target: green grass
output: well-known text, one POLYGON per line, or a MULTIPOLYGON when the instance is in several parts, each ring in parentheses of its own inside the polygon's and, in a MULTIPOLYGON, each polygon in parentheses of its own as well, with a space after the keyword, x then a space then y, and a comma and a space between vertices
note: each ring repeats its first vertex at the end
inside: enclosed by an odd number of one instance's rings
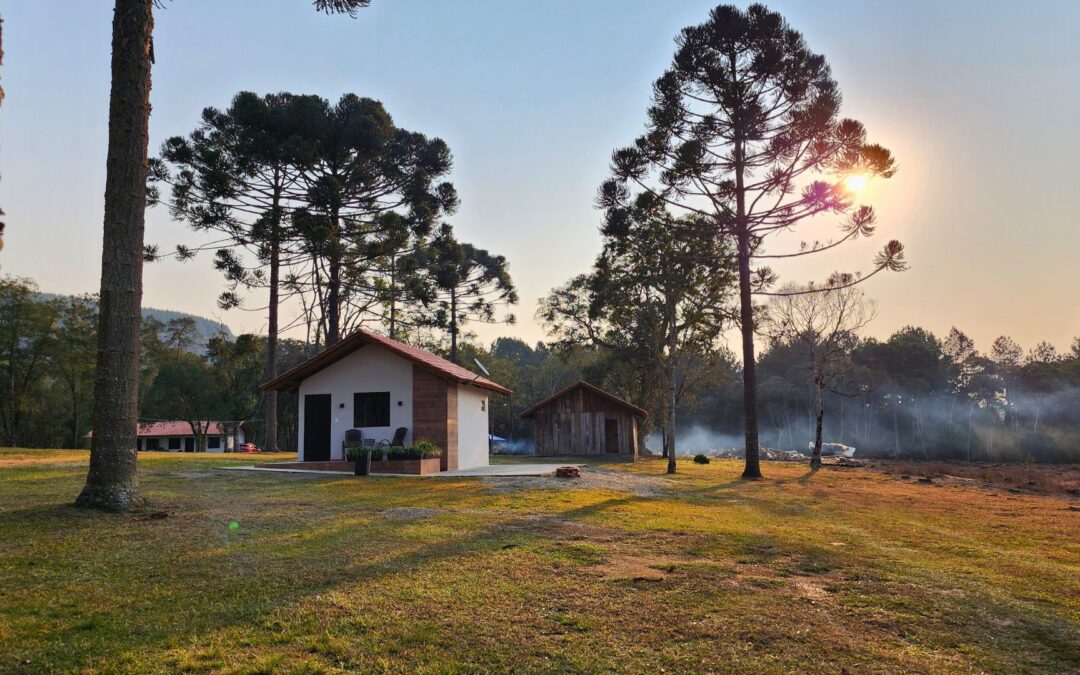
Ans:
MULTIPOLYGON (((151 504, 142 512, 116 516, 71 508, 86 473, 86 452, 0 451, 0 672, 313 672, 361 670, 410 672, 549 671, 911 672, 1059 672, 1080 670, 1080 514, 1061 499, 920 484, 865 470, 825 470, 810 476, 802 466, 767 462, 765 482, 740 482, 737 462, 682 463, 667 492, 567 489, 567 482, 509 491, 479 479, 321 477, 216 471, 214 466, 282 458, 141 454, 141 488, 151 504)), ((639 475, 662 476, 662 462, 613 465, 633 482, 639 475)))

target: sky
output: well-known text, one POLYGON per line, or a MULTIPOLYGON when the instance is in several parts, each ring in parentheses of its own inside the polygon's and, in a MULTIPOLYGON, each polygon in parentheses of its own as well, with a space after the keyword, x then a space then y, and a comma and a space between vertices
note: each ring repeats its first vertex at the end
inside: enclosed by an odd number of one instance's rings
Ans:
MULTIPOLYGON (((225 107, 237 91, 311 93, 335 100, 346 91, 381 100, 399 126, 445 139, 454 154, 453 180, 462 206, 450 220, 461 239, 506 256, 521 297, 515 326, 472 326, 484 341, 508 334, 533 342, 545 336, 533 317, 539 297, 590 266, 600 248, 594 192, 608 175, 610 154, 642 132, 652 84, 669 64, 679 29, 704 21, 715 3, 701 0, 376 0, 355 19, 317 14, 308 0, 170 0, 156 15, 150 151, 155 155, 165 137, 192 132, 205 106, 225 107)), ((1077 186, 1080 119, 1080 2, 791 0, 768 3, 804 34, 810 48, 826 56, 844 95, 842 114, 864 122, 872 140, 892 149, 901 168, 893 180, 873 182, 862 197, 879 212, 876 237, 776 268, 783 281, 823 280, 831 271, 867 269, 876 250, 892 237, 906 244, 909 271, 873 277, 864 287, 879 309, 867 332, 881 338, 906 325, 919 325, 944 336, 954 324, 972 336, 983 351, 997 335, 1009 334, 1027 348, 1044 339, 1064 350, 1080 331, 1080 190, 1077 186)), ((6 95, 0 115, 0 203, 8 215, 0 272, 36 279, 43 292, 93 293, 99 282, 109 76, 111 3, 106 0, 0 0, 5 56, 0 76, 6 95)), ((236 333, 266 331, 261 312, 215 308, 222 281, 204 256, 190 262, 164 261, 145 267, 144 305, 194 313, 225 321, 236 333)), ((148 213, 147 241, 166 248, 203 239, 160 209, 148 213)), ((834 237, 838 222, 824 217, 805 226, 796 240, 834 237)))

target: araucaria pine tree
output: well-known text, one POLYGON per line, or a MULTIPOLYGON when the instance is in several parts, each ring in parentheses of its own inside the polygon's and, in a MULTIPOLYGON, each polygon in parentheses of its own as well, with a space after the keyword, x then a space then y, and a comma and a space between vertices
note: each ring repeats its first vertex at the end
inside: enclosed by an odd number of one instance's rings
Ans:
POLYGON ((431 312, 424 323, 448 332, 450 337, 450 360, 457 364, 459 342, 462 326, 469 321, 515 323, 515 317, 510 313, 498 314, 498 310, 517 303, 518 296, 509 273, 509 266, 505 257, 457 240, 450 226, 444 224, 429 245, 419 251, 417 268, 424 271, 424 278, 416 287, 416 299, 431 312))
MULTIPOLYGON (((282 269, 288 267, 288 215, 299 190, 297 162, 306 154, 302 123, 313 112, 322 111, 323 101, 317 97, 282 93, 263 96, 241 91, 226 110, 205 108, 200 126, 188 137, 172 137, 164 143, 161 158, 152 163, 152 177, 171 183, 170 210, 175 218, 188 222, 194 229, 225 235, 210 246, 216 249, 215 266, 225 274, 230 288, 221 295, 219 305, 226 309, 240 305, 240 297, 235 291, 238 286, 268 288, 266 370, 268 379, 276 375, 282 269)), ((265 444, 268 449, 277 449, 277 391, 265 392, 265 444)), ((195 254, 193 250, 178 246, 178 255, 185 257, 195 254)))
MULTIPOLYGON (((153 59, 153 0, 116 0, 112 28, 111 82, 104 214, 102 270, 99 300, 98 351, 94 396, 90 466, 85 486, 75 502, 78 506, 122 511, 143 503, 138 491, 136 446, 141 322, 142 275, 148 158, 151 74, 153 59)), ((314 0, 315 9, 330 14, 344 13, 354 17, 357 10, 370 4, 370 0, 314 0)))
MULTIPOLYGON (((767 266, 767 260, 803 256, 827 250, 873 232, 874 213, 870 206, 856 206, 853 187, 873 177, 890 178, 897 170, 891 154, 883 147, 868 143, 862 123, 839 117, 841 95, 824 57, 810 51, 800 33, 790 27, 780 15, 757 3, 744 10, 728 5, 716 6, 705 23, 684 29, 676 39, 677 49, 671 67, 655 82, 646 131, 633 145, 612 154, 613 177, 600 189, 599 205, 610 210, 634 204, 643 209, 660 202, 673 211, 694 214, 712 221, 717 237, 729 238, 734 244, 739 280, 739 320, 742 339, 746 462, 744 478, 760 478, 756 388, 754 295, 769 295, 776 276, 767 266), (804 228, 818 215, 843 216, 838 238, 804 244, 790 251, 766 249, 769 236, 804 228)), ((875 258, 871 273, 851 275, 852 285, 882 270, 904 269, 903 245, 891 240, 875 258)))

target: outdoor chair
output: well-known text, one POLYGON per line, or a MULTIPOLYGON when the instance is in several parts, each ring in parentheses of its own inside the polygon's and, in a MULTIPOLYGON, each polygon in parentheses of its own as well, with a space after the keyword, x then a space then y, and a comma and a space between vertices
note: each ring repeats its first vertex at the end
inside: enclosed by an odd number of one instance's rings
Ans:
POLYGON ((396 429, 393 439, 389 444, 392 447, 403 447, 405 438, 407 431, 407 427, 400 427, 396 429))

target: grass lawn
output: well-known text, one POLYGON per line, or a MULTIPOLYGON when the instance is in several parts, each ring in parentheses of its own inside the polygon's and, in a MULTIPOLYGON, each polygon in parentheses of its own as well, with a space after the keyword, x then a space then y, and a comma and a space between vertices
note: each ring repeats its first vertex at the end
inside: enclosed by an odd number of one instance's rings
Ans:
POLYGON ((141 454, 142 488, 151 505, 137 514, 109 515, 71 508, 85 475, 86 452, 0 451, 0 671, 208 672, 467 671, 784 671, 1058 672, 1080 670, 1080 513, 1067 500, 958 486, 927 485, 863 469, 827 469, 810 476, 802 465, 765 463, 766 481, 741 483, 737 462, 680 463, 680 475, 668 480, 659 461, 588 468, 579 482, 550 479, 359 478, 214 471, 211 467, 253 461, 251 457, 141 454))

